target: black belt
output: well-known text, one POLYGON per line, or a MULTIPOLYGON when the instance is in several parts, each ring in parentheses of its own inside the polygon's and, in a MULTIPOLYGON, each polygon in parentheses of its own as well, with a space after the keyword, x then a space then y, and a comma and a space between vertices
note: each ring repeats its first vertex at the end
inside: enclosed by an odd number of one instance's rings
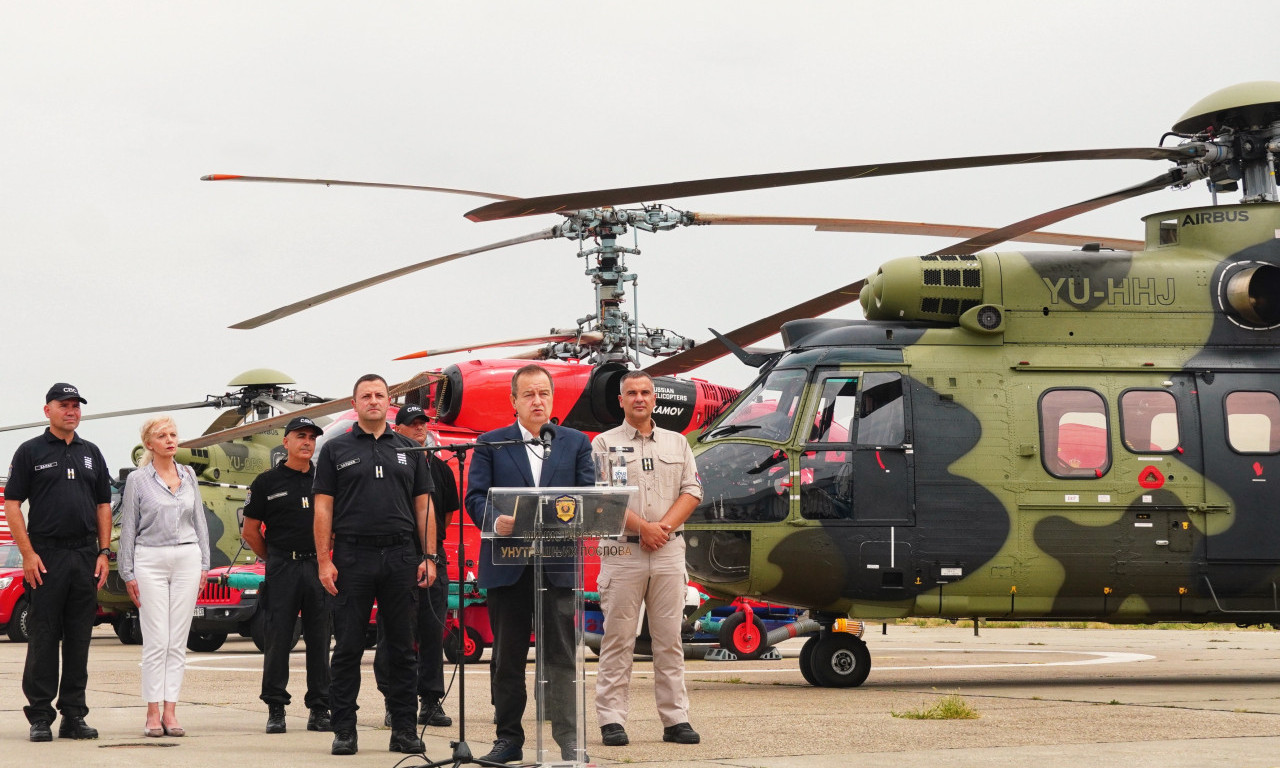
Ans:
POLYGON ((335 542, 358 546, 379 547, 387 547, 410 544, 413 538, 406 534, 376 535, 347 535, 335 535, 335 542))
MULTIPOLYGON (((642 537, 636 536, 621 536, 621 541, 628 543, 640 543, 642 537)), ((683 535, 683 531, 676 531, 669 534, 669 540, 683 535)))
POLYGON ((32 546, 44 547, 56 549, 77 549, 91 547, 97 548, 98 540, 96 534, 70 537, 54 537, 30 536, 32 546))
POLYGON ((295 560, 303 560, 316 559, 317 555, 315 551, 295 551, 276 549, 269 549, 269 555, 276 556, 286 559, 295 560))

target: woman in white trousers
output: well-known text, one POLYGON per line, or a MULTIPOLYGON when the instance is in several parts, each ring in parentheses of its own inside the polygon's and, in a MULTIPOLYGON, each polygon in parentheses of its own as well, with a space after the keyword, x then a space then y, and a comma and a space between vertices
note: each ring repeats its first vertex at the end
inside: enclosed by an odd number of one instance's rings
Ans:
POLYGON ((128 476, 121 505, 121 527, 118 562, 120 574, 139 612, 142 637, 142 692, 147 708, 144 736, 185 736, 175 713, 185 666, 186 643, 196 601, 209 567, 209 540, 204 510, 194 470, 173 460, 179 443, 175 424, 169 416, 150 418, 141 429, 144 452, 140 467, 128 476))

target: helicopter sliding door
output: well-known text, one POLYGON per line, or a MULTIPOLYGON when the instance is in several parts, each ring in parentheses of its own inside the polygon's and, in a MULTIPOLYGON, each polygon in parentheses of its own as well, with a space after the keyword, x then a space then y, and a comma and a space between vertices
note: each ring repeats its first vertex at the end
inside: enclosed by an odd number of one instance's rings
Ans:
POLYGON ((915 524, 914 473, 913 450, 909 436, 909 409, 902 375, 896 372, 872 372, 865 375, 861 384, 853 456, 853 473, 856 479, 854 494, 854 518, 858 523, 872 525, 911 526, 915 524))
POLYGON ((1226 372, 1200 375, 1197 384, 1204 444, 1205 475, 1208 486, 1219 488, 1229 496, 1229 521, 1208 520, 1212 534, 1206 538, 1206 554, 1210 561, 1250 561, 1261 564, 1280 561, 1280 469, 1280 389, 1275 374, 1226 372))
POLYGON ((801 514, 804 519, 830 521, 839 520, 857 524, 879 526, 915 525, 912 448, 908 440, 908 410, 901 373, 879 372, 856 373, 844 371, 821 374, 815 383, 818 397, 814 405, 810 430, 800 462, 801 514))

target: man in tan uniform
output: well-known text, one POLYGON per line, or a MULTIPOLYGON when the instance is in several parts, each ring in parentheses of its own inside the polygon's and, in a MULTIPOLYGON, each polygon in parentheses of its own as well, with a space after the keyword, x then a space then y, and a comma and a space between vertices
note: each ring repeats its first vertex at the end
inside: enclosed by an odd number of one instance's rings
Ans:
MULTIPOLYGON (((652 377, 641 371, 631 371, 622 377, 619 398, 626 418, 623 424, 594 438, 593 453, 609 453, 615 466, 625 463, 625 484, 639 487, 637 509, 627 509, 624 544, 603 555, 598 583, 605 626, 598 666, 596 706, 604 746, 623 746, 630 743, 624 727, 629 709, 629 687, 637 628, 642 602, 647 610, 655 676, 655 696, 666 742, 697 744, 701 739, 688 722, 688 699, 684 681, 684 658, 680 634, 687 584, 683 525, 703 495, 690 445, 682 434, 657 427, 652 418, 656 398, 652 377)), ((622 480, 622 470, 614 469, 614 480, 622 480)))

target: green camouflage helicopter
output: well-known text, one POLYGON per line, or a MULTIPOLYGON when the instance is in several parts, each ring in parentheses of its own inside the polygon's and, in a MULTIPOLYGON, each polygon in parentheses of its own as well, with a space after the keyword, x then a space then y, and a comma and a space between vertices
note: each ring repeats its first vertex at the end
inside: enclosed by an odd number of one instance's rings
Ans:
MULTIPOLYGON (((1280 152, 1280 82, 1254 82, 1223 89, 1198 102, 1173 126, 1177 146, 956 158, 715 179, 502 201, 468 213, 476 221, 650 200, 880 175, 1033 162, 1128 158, 1172 161, 1176 166, 1152 180, 994 230, 923 256, 890 261, 870 276, 649 366, 654 375, 678 373, 731 352, 762 369, 758 379, 698 437, 696 452, 706 495, 687 527, 689 574, 717 597, 746 596, 810 609, 817 631, 802 648, 801 671, 814 686, 861 685, 870 670, 870 653, 847 619, 941 618, 1086 619, 1124 624, 1166 621, 1280 623, 1280 514, 1280 396, 1280 209, 1275 178, 1280 152), (1071 251, 986 251, 1049 224, 1117 201, 1205 179, 1215 204, 1148 215, 1142 243, 1096 243, 1071 251), (860 299, 864 320, 808 319, 860 299), (780 331, 787 351, 767 354, 741 348, 780 331), (1217 194, 1243 188, 1240 204, 1217 205, 1217 194)), ((828 220, 790 219, 771 223, 822 224, 828 220)))

